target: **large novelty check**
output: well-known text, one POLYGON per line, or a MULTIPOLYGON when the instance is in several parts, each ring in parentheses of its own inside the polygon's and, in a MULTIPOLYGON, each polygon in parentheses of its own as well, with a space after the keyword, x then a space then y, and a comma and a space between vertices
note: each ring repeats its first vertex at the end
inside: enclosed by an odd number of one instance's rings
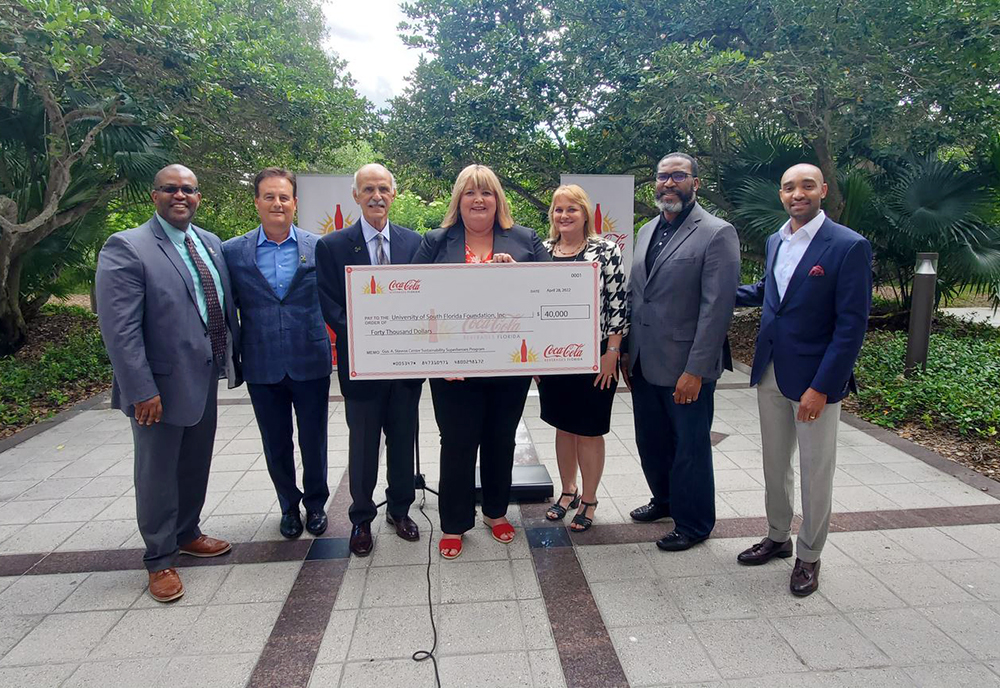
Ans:
POLYGON ((394 265, 346 267, 346 297, 350 377, 359 380, 403 378, 494 376, 595 372, 599 371, 599 264, 576 262, 568 263, 394 265))

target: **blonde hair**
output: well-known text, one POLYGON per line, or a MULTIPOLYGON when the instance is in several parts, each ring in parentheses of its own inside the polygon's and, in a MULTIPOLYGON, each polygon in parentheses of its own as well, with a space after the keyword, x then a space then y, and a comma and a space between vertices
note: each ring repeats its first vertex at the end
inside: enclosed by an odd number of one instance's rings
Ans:
POLYGON ((505 230, 511 228, 514 223, 510 208, 498 177, 491 169, 483 165, 473 164, 463 169, 459 174, 453 187, 452 194, 446 214, 442 222, 443 227, 451 227, 457 225, 460 219, 459 203, 462 195, 467 188, 491 190, 496 199, 496 210, 495 223, 505 230))
POLYGON ((583 188, 575 184, 559 186, 553 194, 548 214, 550 225, 549 237, 554 242, 558 242, 561 234, 554 221, 554 210, 557 196, 566 196, 569 201, 580 206, 583 212, 585 220, 584 227, 584 239, 589 239, 596 234, 589 196, 583 188))

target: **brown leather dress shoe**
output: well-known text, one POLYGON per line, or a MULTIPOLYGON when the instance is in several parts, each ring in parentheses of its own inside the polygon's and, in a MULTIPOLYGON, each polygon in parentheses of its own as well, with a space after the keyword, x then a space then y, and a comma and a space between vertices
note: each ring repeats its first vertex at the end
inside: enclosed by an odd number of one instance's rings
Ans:
POLYGON ((350 538, 349 547, 351 552, 360 557, 364 557, 369 555, 373 548, 373 540, 371 532, 371 522, 354 525, 350 538))
POLYGON ((415 541, 419 540, 419 529, 416 523, 407 515, 400 517, 394 517, 387 514, 385 519, 389 525, 394 526, 397 535, 401 538, 408 541, 415 541))
POLYGON ((793 547, 791 539, 781 543, 776 542, 768 538, 766 538, 755 544, 750 548, 738 554, 737 559, 740 564, 751 566, 760 565, 766 563, 774 558, 787 558, 791 556, 793 552, 793 547))
POLYGON ((794 595, 802 597, 808 596, 817 590, 819 585, 819 580, 820 560, 813 563, 804 562, 797 558, 790 579, 790 590, 794 595))
POLYGON ((180 553, 197 557, 213 557, 221 555, 231 550, 231 544, 226 541, 209 537, 210 536, 202 535, 196 539, 180 548, 180 553))
POLYGON ((179 575, 176 570, 172 568, 166 569, 149 573, 149 584, 148 588, 150 596, 156 601, 164 603, 179 599, 184 593, 184 589, 179 575))

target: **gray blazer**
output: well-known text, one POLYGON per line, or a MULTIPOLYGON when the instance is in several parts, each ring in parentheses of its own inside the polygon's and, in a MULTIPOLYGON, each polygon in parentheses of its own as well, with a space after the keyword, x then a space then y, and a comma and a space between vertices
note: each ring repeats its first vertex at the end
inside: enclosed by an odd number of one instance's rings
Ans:
POLYGON ((673 388, 682 373, 687 372, 712 382, 721 376, 723 365, 723 345, 732 317, 740 271, 740 252, 738 236, 733 226, 709 213, 696 203, 685 221, 661 252, 647 275, 645 260, 659 217, 645 224, 637 235, 630 281, 629 296, 631 314, 629 340, 630 370, 640 358, 643 377, 653 384, 673 388))
POLYGON ((245 381, 251 384, 277 384, 287 376, 296 381, 313 380, 331 375, 331 343, 322 315, 317 287, 315 255, 318 236, 296 227, 297 245, 299 256, 298 265, 284 297, 279 298, 257 266, 257 244, 262 228, 258 227, 243 235, 229 239, 222 246, 228 268, 240 317, 241 346, 240 353, 241 370, 245 381))
MULTIPOLYGON (((134 405, 160 394, 163 410, 162 423, 191 427, 202 419, 210 385, 218 384, 213 372, 211 344, 206 327, 198 311, 193 280, 180 255, 155 217, 141 226, 114 234, 107 241, 99 254, 96 278, 96 293, 100 328, 113 368, 112 407, 122 409, 127 416, 134 416, 134 405)), ((194 227, 210 254, 222 281, 228 331, 224 371, 231 389, 242 383, 235 351, 239 351, 239 328, 229 276, 220 239, 207 231, 194 227)))

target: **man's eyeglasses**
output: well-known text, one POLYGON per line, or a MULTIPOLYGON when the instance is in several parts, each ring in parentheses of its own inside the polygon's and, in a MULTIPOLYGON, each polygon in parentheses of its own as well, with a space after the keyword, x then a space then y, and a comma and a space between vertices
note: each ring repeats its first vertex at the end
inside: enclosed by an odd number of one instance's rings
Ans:
POLYGON ((677 171, 670 173, 657 173, 656 176, 657 181, 661 182, 665 182, 669 179, 671 179, 676 183, 683 183, 687 178, 695 176, 689 173, 681 171, 677 171))
POLYGON ((199 192, 199 188, 196 186, 184 185, 180 186, 174 185, 163 185, 155 188, 156 191, 170 195, 175 195, 179 189, 184 194, 188 196, 194 195, 199 192))

